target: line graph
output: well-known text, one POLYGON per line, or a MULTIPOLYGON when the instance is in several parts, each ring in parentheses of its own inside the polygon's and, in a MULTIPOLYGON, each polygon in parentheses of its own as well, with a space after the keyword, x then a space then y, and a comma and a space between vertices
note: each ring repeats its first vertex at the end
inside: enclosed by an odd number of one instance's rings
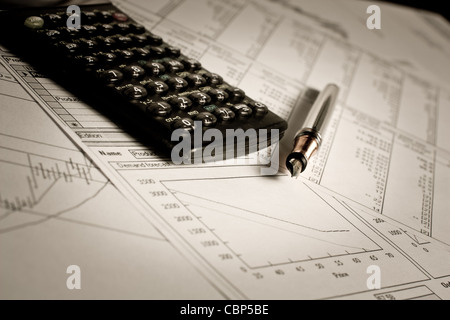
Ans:
MULTIPOLYGON (((44 222, 80 206, 98 195, 103 190, 109 182, 82 154, 77 151, 66 150, 67 159, 58 159, 23 150, 32 150, 29 142, 2 135, 0 147, 0 168, 2 187, 0 191, 0 233, 6 233, 24 227, 44 222), (36 212, 41 214, 18 214, 18 212, 36 212), (28 148, 23 149, 24 144, 28 144, 28 148)), ((50 145, 43 148, 49 149, 50 145)))
POLYGON ((168 189, 205 227, 209 229, 250 268, 259 268, 283 264, 382 250, 383 249, 325 201, 314 201, 317 197, 313 190, 307 189, 309 194, 303 194, 301 198, 296 199, 295 188, 289 188, 289 180, 273 180, 270 185, 262 183, 258 177, 243 178, 167 181, 163 183, 168 189), (245 196, 247 190, 253 190, 262 195, 260 199, 245 196), (273 201, 262 202, 261 198, 269 196, 273 201), (273 196, 273 190, 278 190, 277 194, 273 196), (265 190, 268 186, 272 190, 265 190))
POLYGON ((5 235, 12 232, 44 224, 55 219, 78 224, 94 226, 98 228, 160 240, 164 239, 147 220, 138 222, 131 220, 123 213, 130 209, 127 201, 121 196, 105 176, 80 151, 53 145, 0 133, 0 235, 5 235), (105 202, 114 206, 105 210, 105 202))

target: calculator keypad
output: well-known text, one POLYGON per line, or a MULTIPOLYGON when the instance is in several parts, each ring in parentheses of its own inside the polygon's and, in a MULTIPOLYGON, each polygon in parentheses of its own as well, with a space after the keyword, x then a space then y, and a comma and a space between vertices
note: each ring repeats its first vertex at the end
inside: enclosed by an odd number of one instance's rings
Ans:
MULTIPOLYGON (((221 75, 207 70, 200 61, 184 55, 180 49, 173 45, 165 42, 162 37, 149 30, 109 3, 108 5, 80 6, 81 12, 79 29, 69 28, 66 23, 69 16, 63 7, 33 11, 29 16, 24 16, 21 21, 23 33, 53 52, 61 66, 68 66, 70 72, 75 72, 77 79, 106 88, 111 95, 111 100, 116 100, 125 113, 132 107, 142 111, 142 117, 149 120, 148 130, 163 130, 160 135, 167 140, 173 130, 182 129, 192 133, 195 128, 194 122, 201 122, 204 129, 216 127, 224 133, 226 129, 251 128, 280 128, 283 132, 286 128, 286 122, 268 110, 267 106, 248 97, 245 91, 226 82, 221 75)), ((92 87, 87 89, 97 93, 99 91, 92 87)))

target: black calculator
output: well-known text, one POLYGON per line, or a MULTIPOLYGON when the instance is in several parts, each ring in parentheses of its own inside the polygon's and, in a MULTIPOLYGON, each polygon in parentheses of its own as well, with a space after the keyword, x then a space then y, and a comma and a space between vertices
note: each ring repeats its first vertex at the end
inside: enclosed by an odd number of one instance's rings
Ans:
POLYGON ((1 42, 10 50, 102 113, 146 145, 169 153, 181 140, 172 138, 175 131, 192 136, 200 129, 202 134, 211 128, 222 134, 223 139, 214 138, 200 143, 192 141, 190 146, 192 153, 197 149, 203 149, 213 141, 224 148, 228 136, 235 135, 238 129, 245 132, 252 129, 257 135, 257 139, 245 139, 245 152, 255 150, 254 146, 268 146, 272 142, 271 134, 275 129, 280 140, 287 128, 287 123, 263 104, 250 98, 241 88, 228 84, 221 75, 205 69, 200 62, 185 55, 178 48, 171 45, 110 3, 98 5, 82 5, 69 12, 66 7, 22 9, 1 12, 0 21, 2 28, 1 42))

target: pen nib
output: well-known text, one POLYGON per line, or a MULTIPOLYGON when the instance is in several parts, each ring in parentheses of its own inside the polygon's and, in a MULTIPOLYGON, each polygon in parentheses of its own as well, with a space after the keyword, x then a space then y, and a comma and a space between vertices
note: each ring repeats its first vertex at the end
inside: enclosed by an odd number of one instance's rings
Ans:
POLYGON ((302 162, 294 158, 288 161, 288 170, 290 171, 291 175, 291 177, 295 177, 297 178, 299 174, 303 171, 303 166, 302 162))

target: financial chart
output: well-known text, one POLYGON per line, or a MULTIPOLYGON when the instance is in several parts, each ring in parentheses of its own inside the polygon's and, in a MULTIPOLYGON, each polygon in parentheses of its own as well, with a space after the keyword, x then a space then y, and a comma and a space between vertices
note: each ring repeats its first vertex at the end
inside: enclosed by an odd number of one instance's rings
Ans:
MULTIPOLYGON (((261 101, 292 124, 291 109, 298 93, 309 87, 322 88, 328 81, 338 83, 341 88, 336 110, 320 151, 299 180, 291 179, 282 166, 277 176, 260 176, 260 166, 252 157, 202 165, 175 166, 132 138, 30 66, 5 51, 1 61, 66 133, 100 168, 122 193, 144 211, 144 215, 217 289, 223 297, 258 299, 341 298, 350 297, 380 299, 448 298, 450 294, 444 285, 450 278, 450 257, 446 189, 450 172, 447 120, 450 102, 448 89, 401 68, 389 61, 353 44, 340 34, 324 30, 305 18, 271 2, 217 1, 186 1, 159 1, 150 9, 140 1, 124 1, 120 5, 148 28, 216 72, 223 74, 229 83, 241 86, 249 96, 261 101), (374 266, 381 270, 381 289, 374 291, 367 282, 374 266), (182 13, 195 7, 203 19, 196 19, 182 13), (241 32, 250 21, 256 31, 241 32), (285 59, 277 59, 279 52, 285 53, 285 59)), ((29 193, 1 196, 10 203, 36 200, 34 179, 39 181, 40 195, 52 185, 89 184, 85 196, 59 209, 56 214, 100 194, 107 183, 93 173, 88 161, 81 158, 49 159, 43 154, 30 156, 23 152, 21 161, 1 165, 16 166, 23 162, 21 185, 29 193)), ((283 140, 280 147, 280 160, 286 151, 283 140)))

